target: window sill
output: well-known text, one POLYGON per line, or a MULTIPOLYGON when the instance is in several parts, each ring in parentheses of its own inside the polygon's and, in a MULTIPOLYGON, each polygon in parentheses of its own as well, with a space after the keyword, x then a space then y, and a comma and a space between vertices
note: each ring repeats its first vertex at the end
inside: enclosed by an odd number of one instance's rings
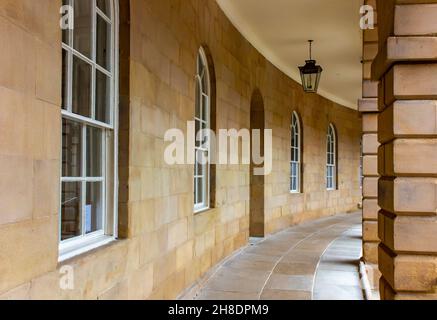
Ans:
POLYGON ((194 208, 194 215, 200 214, 207 211, 211 210, 211 208, 209 207, 201 207, 197 208, 194 208))
POLYGON ((303 193, 299 191, 298 191, 290 191, 290 194, 293 195, 299 195, 303 193))
POLYGON ((76 241, 72 241, 74 242, 66 244, 61 243, 59 246, 59 255, 58 262, 61 263, 78 256, 89 252, 93 250, 106 245, 112 242, 116 241, 116 238, 112 236, 102 235, 101 236, 86 240, 76 241))
POLYGON ((210 213, 215 211, 217 209, 215 208, 210 208, 212 207, 208 208, 200 209, 198 211, 194 211, 194 216, 197 216, 210 213))

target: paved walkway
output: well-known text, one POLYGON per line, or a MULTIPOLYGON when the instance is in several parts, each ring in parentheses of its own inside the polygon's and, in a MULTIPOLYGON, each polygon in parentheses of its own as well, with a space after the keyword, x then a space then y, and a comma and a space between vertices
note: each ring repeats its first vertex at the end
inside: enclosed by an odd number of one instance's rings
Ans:
POLYGON ((296 226, 249 246, 237 255, 229 259, 212 274, 195 294, 194 299, 207 300, 267 300, 271 299, 280 300, 332 300, 336 299, 349 300, 363 300, 363 295, 360 285, 358 265, 361 254, 361 215, 357 213, 326 218, 296 226))

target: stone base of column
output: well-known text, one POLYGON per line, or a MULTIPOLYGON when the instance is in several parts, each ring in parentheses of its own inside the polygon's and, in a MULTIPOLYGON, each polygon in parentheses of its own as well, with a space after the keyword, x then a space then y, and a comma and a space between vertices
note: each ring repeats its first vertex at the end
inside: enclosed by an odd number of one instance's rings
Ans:
POLYGON ((406 292, 396 293, 391 287, 384 279, 385 278, 381 277, 380 282, 380 291, 381 299, 384 300, 409 300, 407 301, 416 300, 437 300, 437 293, 426 293, 410 292, 406 292))
POLYGON ((365 293, 367 300, 380 300, 379 286, 380 282, 381 274, 378 268, 378 264, 372 264, 366 263, 362 261, 360 264, 360 272, 362 283, 363 289, 365 293))

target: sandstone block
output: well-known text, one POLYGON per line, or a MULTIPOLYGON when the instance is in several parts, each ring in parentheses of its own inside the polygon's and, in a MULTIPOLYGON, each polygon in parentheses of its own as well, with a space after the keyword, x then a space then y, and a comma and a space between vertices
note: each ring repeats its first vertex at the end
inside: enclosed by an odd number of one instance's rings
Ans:
POLYGON ((378 197, 380 207, 385 210, 390 212, 397 213, 407 212, 428 213, 435 214, 437 207, 437 183, 436 179, 428 178, 411 178, 404 177, 395 179, 387 178, 381 178, 379 182, 379 193, 378 197))

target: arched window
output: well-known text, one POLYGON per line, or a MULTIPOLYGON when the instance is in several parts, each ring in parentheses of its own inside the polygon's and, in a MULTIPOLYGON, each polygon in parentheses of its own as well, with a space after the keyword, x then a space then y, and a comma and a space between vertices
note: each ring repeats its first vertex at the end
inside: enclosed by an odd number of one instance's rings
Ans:
POLYGON ((204 49, 200 48, 198 55, 197 62, 196 87, 195 118, 196 137, 195 148, 194 188, 194 211, 198 212, 206 210, 210 208, 210 174, 211 168, 209 160, 210 156, 210 142, 205 131, 210 129, 211 121, 211 110, 210 106, 211 88, 210 78, 207 58, 204 49))
POLYGON ((299 193, 301 190, 301 161, 302 157, 301 146, 301 133, 300 120, 298 114, 294 111, 292 115, 291 126, 291 163, 290 168, 291 172, 290 181, 290 192, 295 193, 299 193))
POLYGON ((118 1, 114 0, 63 0, 64 11, 74 13, 74 28, 64 28, 62 46, 63 61, 62 128, 62 160, 60 226, 59 234, 61 259, 66 259, 74 255, 111 241, 116 237, 116 193, 116 167, 117 115, 116 111, 117 99, 117 37, 118 1))
POLYGON ((337 178, 337 138, 335 128, 333 124, 330 124, 328 129, 327 138, 327 153, 326 176, 326 186, 328 190, 336 190, 337 178))

